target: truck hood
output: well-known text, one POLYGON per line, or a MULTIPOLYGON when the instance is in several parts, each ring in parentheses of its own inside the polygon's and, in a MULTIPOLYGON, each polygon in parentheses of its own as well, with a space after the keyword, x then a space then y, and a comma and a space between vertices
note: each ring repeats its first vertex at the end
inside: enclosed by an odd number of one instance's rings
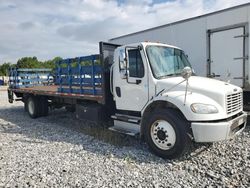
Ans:
MULTIPOLYGON (((188 81, 189 85, 188 90, 189 91, 196 93, 202 94, 212 99, 222 106, 223 107, 225 107, 225 100, 227 95, 235 93, 242 92, 242 90, 240 87, 221 81, 214 79, 203 77, 195 76, 191 76, 188 81)), ((165 89, 164 93, 165 92, 172 91, 176 91, 176 90, 185 92, 186 86, 186 81, 177 86, 177 84, 184 80, 182 77, 173 77, 164 79, 160 80, 157 80, 156 89, 156 94, 162 90, 165 89)))

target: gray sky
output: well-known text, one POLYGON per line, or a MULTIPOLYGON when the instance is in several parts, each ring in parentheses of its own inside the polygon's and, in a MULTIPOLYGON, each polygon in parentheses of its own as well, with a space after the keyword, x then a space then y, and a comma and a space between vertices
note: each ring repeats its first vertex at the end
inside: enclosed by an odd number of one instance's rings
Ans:
POLYGON ((15 63, 20 58, 26 56, 37 56, 39 60, 45 60, 50 59, 56 56, 60 56, 64 58, 87 55, 95 53, 98 53, 98 41, 104 41, 122 35, 184 19, 223 9, 237 5, 249 2, 249 0, 0 0, 0 65, 4 62, 10 62, 15 63))

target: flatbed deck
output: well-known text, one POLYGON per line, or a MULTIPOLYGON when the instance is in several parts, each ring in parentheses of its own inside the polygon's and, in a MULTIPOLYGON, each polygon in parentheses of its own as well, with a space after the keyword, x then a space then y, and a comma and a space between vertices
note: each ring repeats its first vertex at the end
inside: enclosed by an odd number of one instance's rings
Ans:
MULTIPOLYGON (((101 95, 82 94, 68 93, 64 93, 58 92, 58 85, 51 85, 47 86, 36 86, 25 88, 20 88, 16 89, 12 88, 9 88, 7 89, 16 93, 27 93, 35 95, 52 96, 58 96, 68 98, 81 99, 97 101, 97 102, 102 103, 103 101, 103 96, 101 95)), ((88 89, 88 87, 83 87, 83 89, 88 89)))

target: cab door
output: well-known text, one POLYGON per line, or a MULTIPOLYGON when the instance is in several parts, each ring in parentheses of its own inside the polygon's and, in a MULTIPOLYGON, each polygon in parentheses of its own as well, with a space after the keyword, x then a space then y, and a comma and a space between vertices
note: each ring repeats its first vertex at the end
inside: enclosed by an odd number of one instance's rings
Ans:
MULTIPOLYGON (((118 75, 114 77, 114 95, 117 109, 124 110, 137 111, 141 111, 143 107, 144 107, 148 100, 148 89, 147 68, 145 59, 144 54, 142 50, 138 48, 126 48, 121 50, 125 51, 126 55, 125 62, 125 66, 122 65, 123 61, 119 61, 119 65, 116 70, 120 73, 115 75, 118 75)), ((123 56, 118 58, 123 60, 123 56)), ((123 54, 121 51, 120 56, 123 54)))

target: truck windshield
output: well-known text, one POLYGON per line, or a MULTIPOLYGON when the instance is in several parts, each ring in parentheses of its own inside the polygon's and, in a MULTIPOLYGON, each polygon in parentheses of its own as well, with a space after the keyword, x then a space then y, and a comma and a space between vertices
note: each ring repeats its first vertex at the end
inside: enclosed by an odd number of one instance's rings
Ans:
POLYGON ((161 46, 147 46, 146 50, 151 67, 153 73, 156 78, 159 79, 170 76, 176 75, 180 75, 184 67, 188 66, 191 67, 186 56, 182 50, 177 49, 169 47, 161 46))

